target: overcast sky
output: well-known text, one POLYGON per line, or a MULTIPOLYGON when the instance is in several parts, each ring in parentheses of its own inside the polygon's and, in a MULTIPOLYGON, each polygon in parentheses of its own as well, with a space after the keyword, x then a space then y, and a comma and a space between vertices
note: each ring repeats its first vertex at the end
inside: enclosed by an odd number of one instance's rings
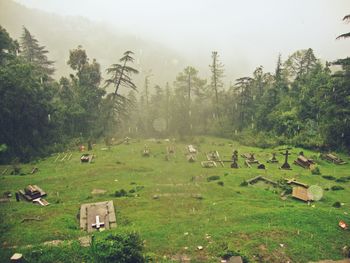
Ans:
POLYGON ((273 70, 279 52, 284 59, 290 54, 298 49, 313 48, 317 56, 325 60, 332 60, 350 55, 350 40, 335 40, 336 36, 342 33, 350 31, 350 25, 342 21, 343 16, 350 13, 350 0, 172 0, 67 0, 15 0, 27 6, 63 15, 74 15, 82 16, 95 21, 107 22, 119 29, 144 38, 153 40, 178 51, 182 54, 197 62, 203 63, 207 66, 211 51, 218 50, 225 65, 235 64, 252 70, 261 64, 268 70, 273 70))

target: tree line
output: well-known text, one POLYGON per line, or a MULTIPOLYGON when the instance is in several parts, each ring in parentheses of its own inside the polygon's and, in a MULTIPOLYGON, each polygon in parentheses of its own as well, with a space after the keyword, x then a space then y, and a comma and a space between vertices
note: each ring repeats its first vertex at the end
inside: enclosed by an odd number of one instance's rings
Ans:
MULTIPOLYGON (((265 72, 262 66, 257 67, 251 75, 236 79, 228 87, 224 85, 225 69, 218 52, 212 52, 210 67, 211 79, 202 78, 196 68, 189 66, 177 75, 176 79, 167 83, 150 86, 152 76, 147 74, 143 87, 137 88, 133 81, 133 75, 139 73, 133 66, 134 57, 132 51, 126 51, 117 63, 110 66, 107 70, 107 79, 103 81, 100 65, 95 59, 90 59, 81 45, 69 51, 68 63, 73 73, 58 80, 54 79, 54 62, 48 59, 46 47, 39 44, 38 40, 24 27, 20 41, 13 40, 5 29, 0 26, 0 154, 2 161, 7 162, 17 157, 24 161, 28 161, 38 156, 44 156, 55 151, 61 151, 82 141, 105 138, 107 142, 114 136, 143 136, 164 137, 173 136, 182 138, 194 135, 215 135, 239 140, 243 142, 266 147, 281 144, 289 144, 312 148, 349 150, 350 142, 350 68, 349 58, 323 63, 316 56, 311 48, 296 51, 283 62, 281 54, 278 56, 274 72, 265 72), (339 66, 335 72, 333 65, 339 66)), ((339 36, 339 38, 349 37, 348 33, 339 36)), ((344 20, 350 19, 347 15, 344 20)))

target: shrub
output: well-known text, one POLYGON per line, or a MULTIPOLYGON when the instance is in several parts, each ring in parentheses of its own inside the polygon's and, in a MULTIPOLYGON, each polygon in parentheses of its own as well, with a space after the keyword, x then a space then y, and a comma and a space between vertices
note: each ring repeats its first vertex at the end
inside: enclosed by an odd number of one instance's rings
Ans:
POLYGON ((318 166, 315 167, 311 169, 311 173, 314 175, 320 175, 321 173, 321 172, 318 166))
POLYGON ((336 208, 340 208, 341 207, 341 203, 338 201, 336 202, 332 205, 332 206, 336 208))
POLYGON ((137 233, 119 233, 115 234, 110 234, 103 238, 95 240, 92 245, 96 262, 106 262, 133 263, 137 263, 144 262, 142 251, 143 247, 141 239, 137 233))
POLYGON ((335 180, 336 178, 332 176, 328 175, 321 176, 325 179, 330 180, 335 180))
POLYGON ((284 193, 287 194, 292 194, 292 187, 290 186, 286 186, 284 189, 284 193))
POLYGON ((344 190, 344 187, 335 185, 336 186, 332 186, 331 189, 331 190, 335 191, 340 190, 344 190))
POLYGON ((221 186, 224 186, 224 182, 222 181, 218 181, 217 184, 221 186))
POLYGON ((337 182, 344 183, 349 181, 350 179, 349 175, 348 177, 341 177, 335 180, 337 182))
POLYGON ((156 254, 151 252, 147 252, 144 256, 145 262, 159 262, 159 258, 156 254))
POLYGON ((207 178, 207 180, 208 182, 216 180, 219 180, 220 178, 220 176, 214 175, 215 176, 211 176, 207 178))
POLYGON ((145 186, 136 186, 136 191, 141 191, 144 187, 145 186))
POLYGON ((248 182, 247 181, 243 181, 240 185, 241 187, 248 186, 248 182))
POLYGON ((127 196, 127 192, 123 189, 120 190, 118 191, 119 190, 115 191, 114 197, 115 196, 116 197, 120 197, 127 196))

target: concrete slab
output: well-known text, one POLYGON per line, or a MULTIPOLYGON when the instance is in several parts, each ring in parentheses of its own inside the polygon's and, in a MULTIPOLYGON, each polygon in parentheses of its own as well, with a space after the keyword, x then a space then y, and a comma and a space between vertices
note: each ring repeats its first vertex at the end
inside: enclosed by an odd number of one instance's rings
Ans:
POLYGON ((97 230, 94 226, 92 225, 96 223, 96 216, 98 216, 100 221, 104 223, 103 229, 108 229, 113 228, 117 226, 116 221, 116 217, 114 208, 113 201, 106 201, 104 202, 82 204, 80 210, 80 228, 90 233, 97 230))

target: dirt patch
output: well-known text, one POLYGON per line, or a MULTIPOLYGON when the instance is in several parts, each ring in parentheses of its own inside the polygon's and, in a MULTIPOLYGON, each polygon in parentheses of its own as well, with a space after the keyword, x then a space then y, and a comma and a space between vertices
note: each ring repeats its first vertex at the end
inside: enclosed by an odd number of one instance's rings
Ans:
POLYGON ((263 245, 259 245, 258 249, 259 253, 258 254, 259 262, 269 262, 273 263, 288 262, 292 262, 292 260, 286 255, 284 250, 283 248, 279 248, 274 250, 270 252, 266 247, 266 246, 262 244, 263 245))
POLYGON ((172 255, 171 260, 179 262, 183 262, 183 263, 187 262, 191 262, 191 258, 189 256, 181 254, 177 254, 173 256, 172 255))
POLYGON ((103 194, 107 192, 106 190, 102 189, 93 189, 91 193, 92 194, 98 195, 99 194, 103 194))
POLYGON ((8 198, 0 198, 0 203, 3 203, 10 202, 10 199, 8 198))
POLYGON ((63 243, 63 240, 54 240, 50 241, 47 241, 43 243, 44 245, 53 246, 57 246, 63 243))
POLYGON ((89 247, 91 243, 91 237, 89 236, 82 236, 84 237, 79 237, 79 241, 81 246, 84 247, 89 247))

